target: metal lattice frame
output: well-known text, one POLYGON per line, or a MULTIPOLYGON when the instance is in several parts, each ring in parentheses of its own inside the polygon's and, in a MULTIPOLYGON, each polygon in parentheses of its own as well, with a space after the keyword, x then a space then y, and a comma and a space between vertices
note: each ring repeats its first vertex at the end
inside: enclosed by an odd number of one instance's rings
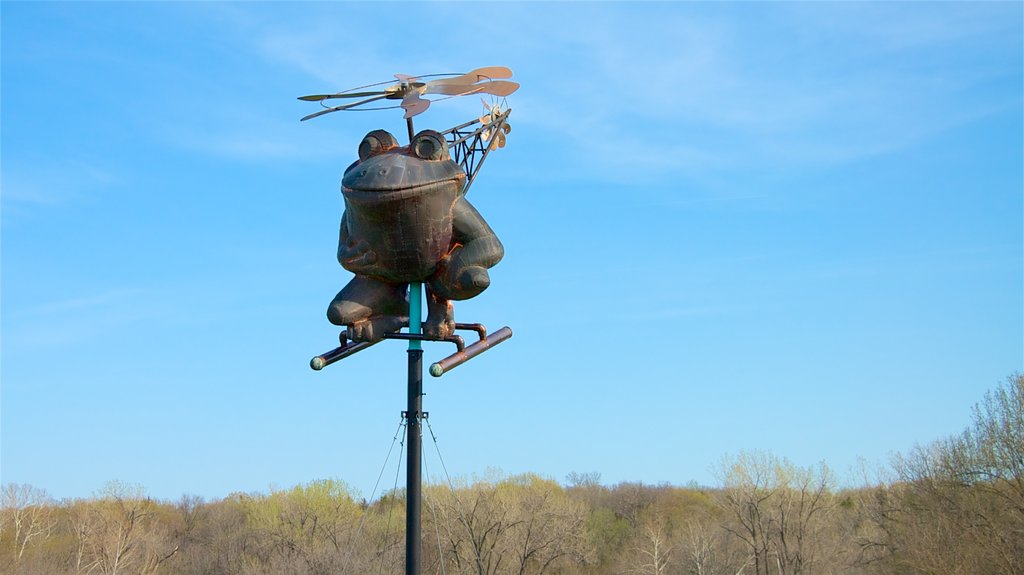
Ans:
POLYGON ((454 161, 460 165, 467 175, 467 180, 463 193, 467 193, 491 149, 491 140, 483 140, 482 133, 490 128, 491 139, 498 138, 512 109, 491 116, 491 121, 485 124, 478 118, 441 132, 447 141, 450 153, 454 161))

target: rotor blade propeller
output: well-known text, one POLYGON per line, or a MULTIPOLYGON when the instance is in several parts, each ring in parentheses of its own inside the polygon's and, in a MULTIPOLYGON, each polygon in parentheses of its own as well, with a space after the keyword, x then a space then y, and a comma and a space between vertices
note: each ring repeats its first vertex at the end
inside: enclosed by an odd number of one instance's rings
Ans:
POLYGON ((512 77, 512 72, 510 68, 499 66, 487 67, 479 68, 458 76, 437 80, 439 82, 448 83, 471 84, 484 80, 497 79, 506 79, 512 77))
MULTIPOLYGON (((402 74, 395 74, 395 78, 399 79, 399 83, 393 83, 381 90, 356 92, 352 91, 347 91, 330 94, 316 94, 299 97, 298 99, 305 101, 322 101, 327 99, 369 97, 385 94, 392 99, 398 99, 402 98, 411 90, 422 88, 425 84, 422 82, 416 82, 414 77, 402 74)), ((387 82, 364 86, 363 88, 386 84, 387 82)))
POLYGON ((327 99, 344 98, 369 97, 383 94, 386 92, 380 91, 372 91, 370 92, 353 92, 329 94, 319 94, 303 96, 298 98, 299 100, 308 101, 322 101, 327 99))
POLYGON ((499 80, 481 82, 478 84, 467 84, 451 83, 446 80, 441 81, 428 82, 424 87, 424 93, 430 93, 454 96, 477 93, 484 93, 502 97, 510 95, 518 89, 520 85, 516 82, 499 80))
POLYGON ((493 66, 475 69, 463 74, 433 74, 421 76, 413 76, 402 74, 394 74, 398 82, 381 82, 357 87, 346 91, 329 94, 315 94, 298 97, 303 101, 323 102, 330 99, 363 98, 353 103, 323 109, 300 119, 303 121, 329 113, 357 107, 367 103, 383 99, 394 100, 402 100, 400 105, 405 111, 405 118, 408 119, 426 110, 430 106, 431 100, 420 97, 427 94, 437 94, 449 97, 480 93, 502 97, 510 95, 519 88, 519 83, 500 79, 511 78, 512 72, 509 68, 501 66, 493 66), (427 81, 423 79, 432 77, 438 79, 427 81), (366 88, 378 88, 369 92, 366 88))
POLYGON ((477 90, 478 86, 473 84, 453 83, 449 83, 446 81, 435 81, 427 84, 423 89, 423 93, 428 94, 438 94, 452 96, 456 96, 471 93, 477 90))
POLYGON ((329 113, 343 110, 364 104, 370 102, 386 98, 386 94, 382 95, 379 95, 349 104, 327 108, 301 118, 300 121, 304 121, 310 119, 329 113))
POLYGON ((401 106, 406 112, 404 116, 405 119, 409 119, 427 110, 431 104, 430 100, 422 99, 417 91, 414 91, 404 97, 401 106))

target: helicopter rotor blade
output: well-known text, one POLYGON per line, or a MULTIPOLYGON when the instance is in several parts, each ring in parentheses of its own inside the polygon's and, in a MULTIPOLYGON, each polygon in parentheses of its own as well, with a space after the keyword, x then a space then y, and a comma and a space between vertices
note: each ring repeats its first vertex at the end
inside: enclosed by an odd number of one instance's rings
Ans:
POLYGON ((421 99, 418 91, 414 91, 403 98, 401 106, 406 112, 404 116, 405 119, 409 119, 425 111, 429 108, 431 101, 426 99, 421 99))
POLYGON ((517 82, 501 80, 512 76, 511 69, 501 66, 489 66, 475 69, 462 74, 433 74, 418 76, 399 74, 394 75, 398 82, 382 82, 370 84, 331 94, 315 94, 298 97, 303 101, 323 102, 331 99, 364 98, 357 102, 323 109, 303 117, 301 122, 329 113, 354 108, 367 103, 383 99, 394 100, 401 100, 400 107, 405 110, 407 119, 424 112, 430 105, 432 101, 421 97, 427 94, 440 94, 447 98, 479 93, 502 97, 510 95, 520 87, 517 82), (355 91, 379 86, 385 86, 372 91, 355 91), (423 79, 432 77, 438 79, 426 81, 423 79))
POLYGON ((439 78, 436 80, 430 80, 426 82, 428 83, 436 81, 441 82, 451 82, 465 84, 472 84, 483 80, 511 78, 512 73, 511 69, 501 66, 494 66, 475 69, 466 73, 455 73, 429 74, 417 76, 411 76, 395 74, 396 77, 401 76, 406 79, 416 80, 421 82, 428 78, 439 78))
POLYGON ((440 82, 429 82, 424 88, 423 93, 430 94, 438 94, 452 96, 456 96, 468 94, 477 91, 478 86, 471 84, 440 82))
POLYGON ((319 101, 319 99, 313 99, 322 96, 333 98, 338 97, 357 97, 361 95, 370 96, 383 93, 383 90, 379 90, 374 92, 366 92, 360 93, 354 91, 379 86, 383 86, 386 84, 394 84, 394 80, 390 80, 386 81, 380 82, 355 87, 341 92, 327 95, 311 95, 298 98, 301 100, 314 101, 319 101))
POLYGON ((490 67, 488 68, 480 68, 456 77, 442 78, 421 83, 420 86, 427 88, 420 93, 435 93, 447 95, 460 95, 464 93, 472 93, 470 87, 479 82, 490 82, 497 78, 509 78, 512 73, 510 69, 503 67, 490 67))
POLYGON ((454 96, 478 93, 484 93, 499 96, 508 96, 517 90, 520 85, 515 82, 499 80, 487 81, 476 84, 454 84, 443 81, 432 82, 424 86, 424 93, 433 93, 454 96))
POLYGON ((474 88, 479 88, 478 92, 503 97, 507 96, 517 91, 520 86, 520 84, 516 82, 499 80, 497 81, 483 82, 474 86, 474 88))
POLYGON ((511 69, 501 66, 494 66, 492 67, 485 67, 476 69, 459 76, 437 80, 437 82, 467 84, 471 84, 485 80, 512 78, 512 73, 511 69))
MULTIPOLYGON (((329 94, 315 94, 298 97, 304 101, 321 101, 329 99, 345 98, 368 97, 389 93, 393 96, 401 93, 403 98, 405 86, 416 88, 434 85, 449 85, 453 86, 428 91, 425 93, 436 93, 448 95, 460 94, 465 90, 457 92, 454 85, 467 86, 480 82, 512 77, 512 72, 509 68, 501 66, 479 68, 463 74, 425 82, 416 82, 421 78, 437 75, 417 76, 412 76, 404 74, 394 74, 399 82, 381 90, 369 91, 346 91, 329 94)), ((387 84, 390 82, 381 82, 351 89, 355 90, 387 84)))
POLYGON ((388 96, 384 94, 382 95, 377 95, 354 103, 327 108, 308 115, 300 119, 300 121, 304 121, 329 113, 343 110, 355 107, 370 102, 383 99, 388 96))
POLYGON ((385 95, 391 99, 401 99, 411 90, 421 89, 425 84, 421 82, 416 82, 408 83, 403 80, 403 82, 388 86, 383 90, 359 92, 341 92, 333 94, 318 94, 299 97, 298 100, 309 101, 321 101, 329 99, 367 97, 381 95, 385 95))
POLYGON ((372 91, 370 92, 353 92, 329 94, 318 94, 303 96, 298 98, 299 100, 308 101, 321 101, 329 99, 364 97, 369 97, 379 95, 385 93, 382 91, 372 91))

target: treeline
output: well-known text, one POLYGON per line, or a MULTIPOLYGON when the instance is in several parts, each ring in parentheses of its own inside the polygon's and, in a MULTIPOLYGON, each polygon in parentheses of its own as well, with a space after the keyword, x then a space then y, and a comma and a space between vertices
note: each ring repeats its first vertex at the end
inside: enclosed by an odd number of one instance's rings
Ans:
MULTIPOLYGON (((423 515, 424 574, 613 575, 639 574, 662 575, 993 574, 1024 575, 1024 376, 1014 375, 976 405, 972 425, 960 435, 923 446, 896 458, 892 468, 857 488, 840 488, 825 464, 804 468, 766 452, 748 452, 722 461, 716 486, 704 488, 632 483, 602 486, 596 474, 571 474, 565 485, 534 475, 498 476, 452 485, 435 485, 425 488, 423 515)), ((356 499, 342 482, 327 480, 265 494, 236 494, 213 502, 187 496, 176 502, 154 501, 137 488, 113 482, 94 499, 53 501, 42 491, 25 485, 4 485, 0 522, 0 572, 13 575, 109 574, 238 575, 401 574, 404 566, 404 492, 392 492, 371 503, 356 499)))

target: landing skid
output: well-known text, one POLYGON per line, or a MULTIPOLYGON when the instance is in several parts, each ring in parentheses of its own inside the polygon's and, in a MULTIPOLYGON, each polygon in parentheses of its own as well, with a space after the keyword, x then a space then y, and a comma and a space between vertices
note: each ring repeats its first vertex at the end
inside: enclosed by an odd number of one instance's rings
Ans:
MULTIPOLYGON (((507 325, 488 335, 485 325, 477 323, 455 323, 455 330, 474 331, 479 339, 466 347, 463 337, 456 335, 444 338, 439 338, 399 331, 384 334, 384 339, 423 341, 448 342, 456 345, 457 351, 451 355, 431 365, 429 371, 432 376, 439 377, 458 366, 512 337, 512 331, 507 325)), ((311 359, 310 368, 319 371, 325 367, 370 347, 380 342, 356 342, 348 339, 348 330, 342 330, 339 336, 341 346, 311 359)))

